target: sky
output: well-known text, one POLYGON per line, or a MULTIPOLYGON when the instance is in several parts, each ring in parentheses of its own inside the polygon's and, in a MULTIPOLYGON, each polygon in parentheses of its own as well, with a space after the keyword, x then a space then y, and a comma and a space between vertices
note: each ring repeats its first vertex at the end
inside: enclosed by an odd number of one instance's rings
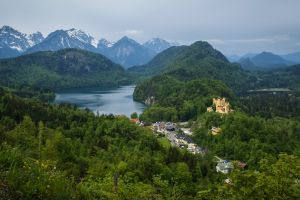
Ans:
POLYGON ((46 35, 55 30, 75 28, 82 29, 97 39, 105 38, 111 41, 115 41, 126 35, 142 43, 154 37, 158 37, 172 41, 177 41, 183 44, 189 44, 195 41, 203 40, 210 42, 213 46, 227 55, 240 55, 251 52, 255 53, 265 51, 270 51, 279 54, 283 54, 300 51, 300 0, 0 0, 0 26, 8 25, 24 33, 30 33, 39 31, 46 35))

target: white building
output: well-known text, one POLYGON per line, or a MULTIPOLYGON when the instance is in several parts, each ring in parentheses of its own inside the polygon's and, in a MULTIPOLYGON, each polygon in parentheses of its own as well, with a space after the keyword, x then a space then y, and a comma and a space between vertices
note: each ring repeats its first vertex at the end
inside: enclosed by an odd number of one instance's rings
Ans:
POLYGON ((218 163, 216 167, 216 171, 219 172, 223 173, 224 174, 229 174, 234 168, 233 164, 232 163, 232 162, 224 160, 219 162, 218 163))

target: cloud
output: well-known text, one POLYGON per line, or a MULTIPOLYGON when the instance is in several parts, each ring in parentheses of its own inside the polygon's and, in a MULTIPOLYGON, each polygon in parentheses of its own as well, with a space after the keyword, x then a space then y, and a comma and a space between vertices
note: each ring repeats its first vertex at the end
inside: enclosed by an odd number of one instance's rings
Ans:
POLYGON ((125 30, 123 33, 127 35, 134 36, 139 36, 143 34, 144 32, 141 30, 131 29, 129 30, 125 30))
POLYGON ((265 38, 256 38, 238 39, 207 39, 208 42, 215 45, 220 45, 237 44, 243 44, 260 43, 264 43, 273 44, 281 42, 285 42, 290 41, 290 37, 286 34, 282 34, 284 35, 276 35, 271 37, 265 38))

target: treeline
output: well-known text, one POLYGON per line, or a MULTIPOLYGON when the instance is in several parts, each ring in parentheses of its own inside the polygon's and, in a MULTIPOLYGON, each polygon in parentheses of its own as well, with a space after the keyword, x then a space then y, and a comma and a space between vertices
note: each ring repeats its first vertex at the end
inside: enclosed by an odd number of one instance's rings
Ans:
POLYGON ((298 92, 300 91, 300 64, 292 66, 286 68, 280 69, 271 70, 267 71, 263 71, 253 72, 253 75, 257 77, 259 81, 255 84, 256 88, 288 88, 298 92))
POLYGON ((300 96, 297 92, 285 93, 272 93, 265 93, 249 94, 244 96, 240 96, 238 101, 238 105, 242 110, 250 115, 255 116, 260 116, 266 118, 272 118, 277 116, 282 117, 292 118, 300 116, 300 96))

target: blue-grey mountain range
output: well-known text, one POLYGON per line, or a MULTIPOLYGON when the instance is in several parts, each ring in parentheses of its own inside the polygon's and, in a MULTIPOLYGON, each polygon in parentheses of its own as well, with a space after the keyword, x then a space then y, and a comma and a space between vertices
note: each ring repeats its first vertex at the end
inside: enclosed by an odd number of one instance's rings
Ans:
POLYGON ((127 68, 131 66, 144 64, 151 60, 156 54, 172 46, 171 43, 159 38, 152 39, 142 45, 132 39, 125 37, 114 43, 104 39, 96 40, 90 35, 81 30, 75 29, 74 28, 67 30, 57 30, 51 33, 45 38, 43 36, 40 32, 28 35, 20 32, 8 26, 3 26, 0 30, 0 58, 8 58, 40 51, 55 51, 67 48, 76 48, 84 50, 103 54, 114 62, 120 64, 125 68, 127 68))

